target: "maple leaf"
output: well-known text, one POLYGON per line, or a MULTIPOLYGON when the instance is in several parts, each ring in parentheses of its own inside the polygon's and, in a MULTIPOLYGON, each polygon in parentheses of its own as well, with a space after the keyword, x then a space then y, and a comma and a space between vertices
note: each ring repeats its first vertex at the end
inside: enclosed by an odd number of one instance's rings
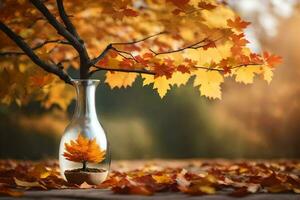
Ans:
POLYGON ((171 2, 176 6, 179 8, 183 8, 184 7, 188 4, 190 0, 166 0, 170 2, 171 2))
POLYGON ((65 143, 65 151, 63 155, 67 160, 75 162, 88 163, 86 162, 95 163, 99 163, 105 159, 105 151, 100 149, 99 145, 97 143, 96 139, 90 139, 86 138, 80 134, 78 134, 78 136, 76 140, 70 140, 70 142, 69 143, 65 143))
POLYGON ((134 17, 138 16, 138 12, 134 11, 134 10, 129 8, 125 8, 123 11, 124 15, 127 16, 134 17))
POLYGON ((210 48, 216 48, 216 45, 214 41, 209 40, 207 41, 208 43, 203 46, 203 49, 206 50, 210 48))
POLYGON ((190 74, 188 73, 176 72, 174 73, 173 73, 171 78, 169 79, 168 80, 169 84, 172 85, 177 85, 178 87, 184 85, 186 85, 189 79, 190 79, 190 74))
POLYGON ((232 40, 234 44, 235 45, 240 46, 244 46, 248 43, 250 43, 243 37, 245 37, 244 33, 239 33, 241 34, 232 34, 230 37, 232 40))
POLYGON ((116 87, 119 88, 123 87, 125 88, 131 86, 133 86, 132 85, 136 79, 137 75, 136 73, 117 72, 107 72, 106 75, 105 83, 107 83, 112 89, 116 87))
POLYGON ((35 182, 29 181, 31 182, 27 181, 19 180, 19 179, 14 177, 14 182, 15 180, 16 185, 23 187, 34 188, 39 188, 48 189, 43 185, 41 184, 37 181, 33 181, 35 182))
POLYGON ((236 74, 236 78, 234 79, 238 82, 241 82, 245 84, 249 84, 253 83, 255 75, 256 74, 260 73, 261 71, 260 67, 254 66, 246 66, 235 70, 234 74, 236 74))
POLYGON ((223 77, 219 72, 215 71, 208 71, 200 69, 193 73, 197 76, 196 77, 194 81, 194 86, 199 86, 199 90, 201 95, 209 97, 215 99, 221 99, 221 91, 220 84, 224 81, 223 77))
POLYGON ((182 65, 180 65, 176 68, 177 70, 178 71, 184 74, 185 73, 186 73, 190 74, 190 70, 187 66, 180 64, 182 65))
POLYGON ((267 62, 270 67, 274 67, 276 65, 281 63, 282 62, 282 58, 281 56, 273 55, 269 54, 268 52, 264 52, 263 55, 264 60, 267 62))
POLYGON ((210 3, 203 1, 202 1, 198 3, 198 7, 206 10, 211 10, 216 8, 217 6, 214 5, 210 3))
POLYGON ((142 75, 143 81, 143 86, 145 86, 153 83, 153 88, 156 89, 160 97, 163 98, 166 94, 169 89, 170 91, 170 84, 168 79, 164 76, 160 76, 156 78, 155 79, 152 75, 148 75, 144 74, 146 75, 142 75))
POLYGON ((45 107, 46 108, 50 108, 51 106, 56 104, 57 105, 64 110, 66 110, 68 106, 73 99, 75 95, 73 88, 72 88, 69 86, 62 83, 57 83, 52 85, 49 93, 48 94, 47 98, 43 103, 43 104, 45 107))
POLYGON ((233 43, 233 46, 231 47, 231 51, 234 56, 238 56, 242 55, 242 51, 244 46, 248 43, 250 43, 243 37, 245 36, 244 33, 240 33, 242 34, 234 34, 230 36, 231 39, 233 43))
POLYGON ((274 73, 273 73, 272 69, 268 68, 264 68, 263 71, 263 77, 265 81, 267 81, 268 84, 270 84, 272 80, 273 76, 274 73))
POLYGON ((227 21, 227 25, 232 28, 233 28, 238 31, 242 31, 244 29, 249 25, 252 23, 244 21, 239 17, 239 16, 234 19, 235 20, 229 19, 227 21))
POLYGON ((153 70, 155 73, 155 78, 159 77, 164 76, 168 79, 172 77, 172 75, 175 70, 172 66, 171 63, 165 64, 160 64, 156 63, 154 67, 154 70, 153 70))

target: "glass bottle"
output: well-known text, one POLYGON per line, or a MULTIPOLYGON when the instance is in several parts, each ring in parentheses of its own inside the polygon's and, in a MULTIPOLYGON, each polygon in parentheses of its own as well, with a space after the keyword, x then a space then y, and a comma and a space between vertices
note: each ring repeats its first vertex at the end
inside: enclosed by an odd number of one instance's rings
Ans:
POLYGON ((96 89, 100 81, 93 79, 76 79, 72 81, 76 90, 77 98, 76 107, 71 122, 66 128, 60 143, 59 156, 59 163, 62 177, 70 183, 80 184, 84 182, 94 185, 100 184, 102 182, 107 178, 110 166, 110 155, 109 146, 106 135, 98 119, 95 106, 95 95, 96 89))

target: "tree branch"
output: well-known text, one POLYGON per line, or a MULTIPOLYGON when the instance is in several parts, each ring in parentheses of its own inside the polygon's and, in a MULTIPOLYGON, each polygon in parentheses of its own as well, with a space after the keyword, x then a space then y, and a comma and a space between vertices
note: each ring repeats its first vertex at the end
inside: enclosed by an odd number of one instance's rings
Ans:
POLYGON ((83 78, 88 78, 88 71, 90 66, 90 60, 86 49, 84 45, 78 41, 76 37, 69 32, 61 23, 56 20, 55 16, 52 15, 48 9, 42 2, 41 0, 30 0, 33 5, 43 14, 51 25, 57 30, 58 34, 62 35, 65 39, 69 41, 72 46, 76 49, 80 57, 80 77, 83 78))
POLYGON ((115 43, 111 43, 108 45, 106 47, 100 54, 100 55, 95 58, 91 60, 91 65, 95 65, 98 62, 103 58, 104 58, 106 54, 107 54, 110 49, 114 49, 118 51, 120 51, 113 47, 115 45, 130 45, 145 41, 151 38, 155 37, 159 35, 169 33, 165 31, 164 32, 160 32, 146 37, 138 40, 134 40, 130 42, 126 42, 120 43, 122 42, 118 43, 120 42, 115 43))
POLYGON ((39 58, 25 41, 18 35, 10 29, 10 28, 0 21, 0 30, 1 30, 12 40, 18 45, 35 64, 39 66, 46 71, 54 74, 64 81, 69 84, 72 84, 70 76, 61 69, 54 65, 52 65, 43 61, 39 58))
POLYGON ((102 67, 94 65, 95 68, 98 68, 90 72, 90 76, 91 75, 96 72, 103 70, 110 71, 122 72, 126 72, 129 73, 127 72, 135 73, 146 74, 155 75, 155 72, 153 72, 146 70, 141 69, 139 70, 123 69, 110 68, 106 67, 102 67))
MULTIPOLYGON (((185 47, 180 48, 173 50, 162 52, 156 52, 151 49, 149 49, 151 52, 157 56, 158 55, 168 54, 173 53, 180 52, 187 49, 198 49, 206 46, 208 44, 200 45, 200 44, 207 41, 207 38, 206 38, 202 40, 192 44, 185 47)), ((219 39, 213 40, 209 42, 215 42, 219 40, 220 39, 221 39, 220 37, 219 39)))
MULTIPOLYGON (((62 44, 70 44, 69 42, 62 40, 47 40, 43 42, 38 44, 30 49, 35 50, 36 50, 41 48, 47 44, 53 43, 62 44)), ((0 56, 13 56, 24 55, 27 53, 16 51, 9 51, 7 52, 0 52, 0 56)))
MULTIPOLYGON (((104 70, 107 71, 125 72, 135 73, 144 74, 154 75, 157 73, 148 70, 142 69, 137 69, 139 70, 133 69, 122 69, 116 68, 102 67, 94 65, 95 68, 98 68, 94 70, 89 72, 90 75, 94 74, 96 72, 104 70)), ((200 66, 193 66, 193 68, 198 69, 204 69, 208 71, 214 71, 223 72, 226 70, 217 68, 212 68, 200 66)), ((257 66, 262 64, 252 63, 248 63, 250 64, 242 64, 230 67, 230 69, 236 69, 241 67, 250 66, 257 66)))
POLYGON ((57 0, 56 3, 57 1, 57 5, 59 12, 60 16, 66 26, 67 30, 74 36, 76 37, 79 42, 83 44, 84 43, 82 39, 80 37, 76 30, 76 29, 69 18, 66 12, 64 7, 63 0, 57 0))
POLYGON ((123 42, 111 43, 111 45, 130 45, 145 41, 151 38, 155 37, 159 35, 165 34, 169 33, 167 31, 163 31, 158 33, 157 33, 146 37, 138 40, 134 40, 130 42, 123 42))

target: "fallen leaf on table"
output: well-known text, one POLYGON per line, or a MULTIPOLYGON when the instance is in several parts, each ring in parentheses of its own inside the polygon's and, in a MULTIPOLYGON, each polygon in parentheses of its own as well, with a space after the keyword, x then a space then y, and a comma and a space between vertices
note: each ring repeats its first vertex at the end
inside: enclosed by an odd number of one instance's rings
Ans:
POLYGON ((14 180, 17 186, 32 188, 40 188, 47 189, 45 186, 36 181, 32 182, 24 181, 18 179, 14 177, 14 180))

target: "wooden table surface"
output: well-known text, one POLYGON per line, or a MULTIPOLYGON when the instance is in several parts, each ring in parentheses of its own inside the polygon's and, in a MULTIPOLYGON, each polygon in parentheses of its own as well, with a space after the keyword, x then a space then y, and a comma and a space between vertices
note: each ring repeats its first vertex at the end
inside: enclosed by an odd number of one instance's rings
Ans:
MULTIPOLYGON (((113 194, 110 190, 90 189, 66 189, 64 190, 60 190, 38 191, 31 191, 25 192, 24 196, 18 198, 8 197, 0 197, 1 200, 14 200, 18 199, 27 200, 69 200, 73 199, 88 200, 132 200, 178 200, 235 200, 239 198, 223 195, 216 195, 194 196, 190 196, 179 193, 161 193, 151 196, 127 195, 123 195, 113 194)), ((240 199, 247 200, 300 200, 300 195, 290 194, 253 194, 240 199)))

